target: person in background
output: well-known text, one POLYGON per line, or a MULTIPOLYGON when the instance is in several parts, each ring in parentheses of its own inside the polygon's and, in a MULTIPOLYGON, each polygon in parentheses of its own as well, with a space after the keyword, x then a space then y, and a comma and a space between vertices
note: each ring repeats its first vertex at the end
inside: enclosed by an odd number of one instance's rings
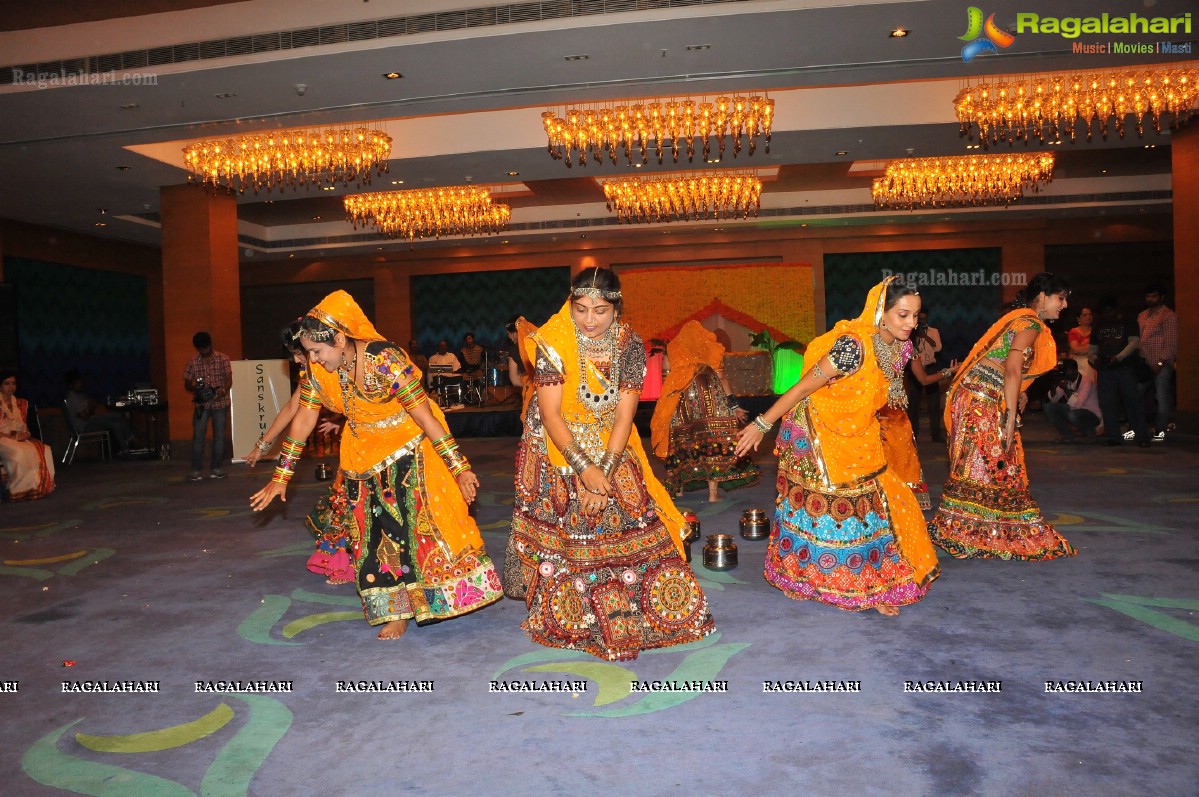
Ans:
POLYGON ((27 424, 29 405, 26 399, 16 397, 17 377, 13 371, 0 372, 0 459, 4 467, 4 489, 11 501, 32 500, 46 496, 55 489, 55 470, 53 454, 50 448, 41 441, 32 437, 27 424))
POLYGON ((1049 523, 1032 497, 1017 420, 1028 384, 1057 366, 1057 349, 1048 322, 1057 319, 1068 303, 1069 285, 1065 279, 1046 272, 1035 275, 1020 293, 1012 309, 996 321, 977 342, 960 367, 948 393, 944 420, 949 434, 949 472, 938 509, 929 527, 934 542, 956 558, 999 558, 1005 560, 1043 561, 1077 554, 1075 549, 1049 523))
POLYGON ((72 370, 65 375, 64 379, 67 389, 65 401, 69 425, 74 433, 102 431, 108 432, 111 440, 116 443, 118 456, 128 456, 133 435, 128 420, 120 412, 96 412, 97 404, 84 390, 84 381, 80 371, 72 370))
POLYGON ((1147 287, 1144 299, 1146 307, 1138 316, 1138 325, 1140 334, 1139 347, 1141 354, 1151 373, 1156 404, 1153 424, 1156 430, 1153 440, 1159 442, 1164 441, 1169 426, 1172 403, 1173 379, 1178 350, 1178 332, 1177 317, 1174 311, 1164 304, 1165 288, 1161 283, 1153 283, 1147 287))
POLYGON ((428 371, 429 359, 421 352, 419 342, 415 338, 408 340, 408 351, 412 361, 424 374, 428 371))
POLYGON ((1077 325, 1069 330, 1067 334, 1070 356, 1076 357, 1080 356, 1084 358, 1088 356, 1093 322, 1093 311, 1088 307, 1081 307, 1078 314, 1077 325))
POLYGON ((942 348, 942 341, 938 329, 929 325, 929 312, 922 308, 916 329, 912 333, 912 343, 915 351, 909 369, 907 385, 909 394, 909 405, 907 410, 913 435, 918 437, 920 405, 922 402, 928 411, 931 439, 935 442, 943 442, 941 399, 942 386, 939 378, 929 380, 920 378, 913 372, 917 361, 926 375, 936 372, 934 366, 938 353, 942 348))
POLYGON ((1056 443, 1091 443, 1095 441, 1095 432, 1100 424, 1100 410, 1096 385, 1096 374, 1092 368, 1083 373, 1074 359, 1065 359, 1059 366, 1061 374, 1049 393, 1049 400, 1043 406, 1044 413, 1061 436, 1056 443))
POLYGON ((484 348, 475 342, 475 336, 472 331, 464 336, 464 344, 460 349, 463 374, 466 380, 478 380, 482 378, 484 348))
POLYGON ((448 342, 444 340, 440 340, 437 345, 437 350, 435 354, 431 355, 428 359, 430 367, 437 366, 449 366, 451 369, 451 373, 459 373, 463 370, 460 360, 453 352, 449 351, 448 342))
POLYGON ((188 362, 184 372, 185 389, 193 394, 193 436, 191 454, 191 470, 188 481, 201 482, 205 439, 210 421, 212 429, 211 469, 209 475, 211 479, 223 479, 227 475, 220 467, 225 458, 226 433, 229 417, 232 374, 229 358, 219 351, 214 351, 210 334, 204 330, 193 335, 193 344, 198 354, 188 362))
POLYGON ((1150 435, 1141 398, 1138 392, 1136 370, 1138 362, 1139 330, 1136 323, 1125 318, 1120 310, 1116 297, 1109 295, 1100 298, 1098 305, 1098 321, 1092 332, 1090 344, 1090 364, 1098 371, 1097 386, 1105 437, 1104 446, 1122 445, 1121 424, 1121 408, 1129 421, 1132 438, 1141 447, 1150 447, 1150 435))

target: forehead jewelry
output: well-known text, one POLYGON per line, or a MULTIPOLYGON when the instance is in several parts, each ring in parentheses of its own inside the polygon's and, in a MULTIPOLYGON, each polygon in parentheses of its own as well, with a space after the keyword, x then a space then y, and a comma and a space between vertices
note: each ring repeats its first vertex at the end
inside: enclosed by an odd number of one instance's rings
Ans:
POLYGON ((598 275, 599 267, 597 267, 593 273, 593 277, 590 286, 583 288, 574 288, 570 291, 573 298, 580 298, 586 296, 595 299, 602 299, 613 302, 621 298, 621 292, 604 290, 597 288, 595 284, 598 275))

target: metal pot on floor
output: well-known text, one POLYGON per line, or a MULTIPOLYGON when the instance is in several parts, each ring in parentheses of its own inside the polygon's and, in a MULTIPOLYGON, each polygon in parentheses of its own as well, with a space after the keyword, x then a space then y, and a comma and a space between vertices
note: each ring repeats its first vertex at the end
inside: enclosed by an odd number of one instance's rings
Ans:
POLYGON ((761 509, 748 509, 743 512, 740 521, 740 535, 746 540, 760 540, 769 536, 770 530, 770 521, 765 510, 761 509))
POLYGON ((703 564, 705 568, 720 571, 733 569, 737 566, 738 560, 737 546, 730 535, 724 534, 712 534, 707 537, 703 552, 703 564))

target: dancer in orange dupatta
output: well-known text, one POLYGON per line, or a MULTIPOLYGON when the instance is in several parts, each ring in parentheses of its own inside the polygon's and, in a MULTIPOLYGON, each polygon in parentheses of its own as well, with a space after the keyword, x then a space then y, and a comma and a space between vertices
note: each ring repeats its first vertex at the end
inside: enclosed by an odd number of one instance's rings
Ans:
POLYGON ((475 497, 479 481, 447 430, 443 414, 425 397, 420 374, 403 350, 382 338, 347 292, 337 291, 327 297, 303 319, 300 339, 312 365, 302 386, 301 404, 292 422, 272 481, 250 499, 253 510, 260 511, 277 496, 286 501, 286 488, 307 438, 316 424, 321 404, 347 417, 339 454, 347 505, 344 523, 350 534, 354 573, 365 616, 372 625, 382 625, 379 639, 397 638, 405 632, 409 618, 421 623, 455 617, 493 603, 501 598, 501 583, 466 504, 475 497))
POLYGON ((719 501, 719 485, 731 489, 757 484, 761 472, 751 458, 734 456, 737 428, 749 418, 745 411, 736 405, 723 370, 724 348, 713 333, 696 321, 688 321, 666 348, 670 369, 651 420, 653 450, 666 464, 666 486, 679 497, 686 490, 708 487, 708 501, 719 501))
POLYGON ((640 337, 617 319, 621 308, 620 281, 610 269, 587 269, 574 278, 569 300, 543 327, 522 342, 536 366, 531 376, 537 385, 517 452, 517 488, 511 533, 520 565, 521 584, 508 589, 523 589, 529 616, 522 627, 541 645, 582 650, 607 660, 634 659, 640 651, 696 641, 715 630, 707 601, 682 553, 683 519, 651 471, 633 423, 645 369, 645 347, 640 337))
MULTIPOLYGON (((921 509, 925 511, 931 510, 931 501, 918 456, 914 433, 908 411, 888 405, 878 411, 887 465, 913 492, 921 509)), ((929 385, 951 377, 958 365, 956 360, 948 367, 931 374, 927 373, 918 358, 913 357, 909 363, 914 377, 922 385, 929 385)))
POLYGON ((1076 550, 1047 522, 1030 494, 1022 444, 1015 424, 1023 392, 1033 380, 1055 367, 1058 353, 1047 321, 1055 320, 1066 306, 1070 287, 1064 279, 1048 273, 1037 274, 1021 293, 1020 306, 1004 315, 979 340, 965 360, 947 394, 945 420, 949 444, 949 473, 937 512, 929 526, 934 541, 953 556, 1029 560, 1045 560, 1074 555, 1076 550))
POLYGON ((738 455, 756 449, 778 418, 783 420, 774 448, 779 457, 777 509, 765 562, 765 579, 794 599, 815 600, 848 610, 875 609, 885 615, 897 615, 901 606, 921 600, 940 571, 917 500, 902 479, 889 468, 878 415, 885 406, 907 407, 903 370, 913 351, 909 337, 916 323, 921 301, 916 291, 891 276, 871 290, 860 317, 840 323, 806 347, 805 363, 810 369, 774 405, 738 434, 738 455))

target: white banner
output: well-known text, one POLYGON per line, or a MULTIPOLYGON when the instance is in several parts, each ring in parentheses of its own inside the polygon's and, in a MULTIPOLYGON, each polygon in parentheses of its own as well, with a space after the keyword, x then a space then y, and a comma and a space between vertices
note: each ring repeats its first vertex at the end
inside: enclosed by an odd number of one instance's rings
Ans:
MULTIPOLYGON (((234 462, 244 462, 243 455, 251 451, 258 439, 268 428, 290 398, 292 391, 287 359, 254 361, 244 360, 231 362, 233 381, 231 392, 231 411, 232 453, 234 462)), ((277 444, 268 454, 264 454, 262 458, 267 459, 279 449, 277 444)))

